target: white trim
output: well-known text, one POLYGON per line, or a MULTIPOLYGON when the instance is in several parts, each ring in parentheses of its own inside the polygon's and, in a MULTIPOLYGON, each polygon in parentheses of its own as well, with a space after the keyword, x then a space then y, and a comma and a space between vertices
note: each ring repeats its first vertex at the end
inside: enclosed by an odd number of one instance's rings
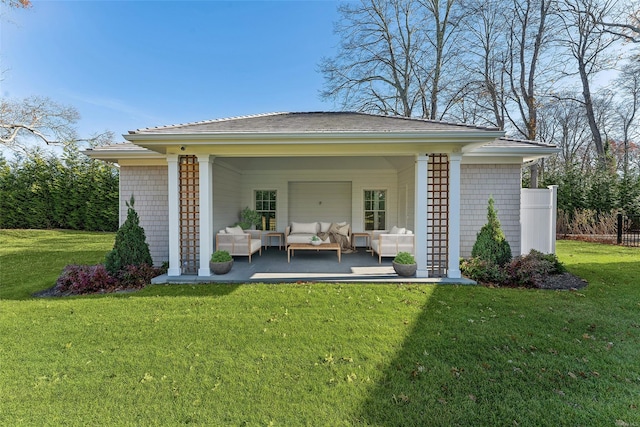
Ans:
POLYGON ((415 257, 417 265, 416 277, 423 278, 429 277, 427 264, 428 256, 428 225, 427 221, 428 211, 428 167, 429 155, 416 155, 415 180, 415 203, 414 207, 415 211, 414 219, 415 225, 415 257))
POLYGON ((211 275, 209 264, 209 259, 213 251, 213 196, 212 192, 213 184, 213 172, 212 163, 213 157, 208 155, 197 155, 199 166, 199 231, 200 251, 198 277, 207 277, 211 275))
POLYGON ((449 216, 448 220, 449 224, 448 259, 447 277, 456 279, 461 277, 461 272, 459 268, 460 247, 461 197, 461 169, 460 167, 462 155, 457 153, 451 153, 449 156, 449 216))
POLYGON ((169 276, 180 276, 182 271, 181 267, 180 252, 180 230, 179 207, 179 155, 167 155, 168 171, 168 223, 169 257, 169 268, 167 274, 169 276))

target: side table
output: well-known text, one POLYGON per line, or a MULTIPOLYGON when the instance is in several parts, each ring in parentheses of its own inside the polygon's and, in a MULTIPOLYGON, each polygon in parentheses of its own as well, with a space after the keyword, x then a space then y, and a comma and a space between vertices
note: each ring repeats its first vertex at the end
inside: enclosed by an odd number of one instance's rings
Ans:
POLYGON ((284 238, 284 233, 282 232, 273 231, 269 231, 264 233, 265 241, 265 249, 267 249, 271 244, 271 240, 274 236, 278 238, 278 243, 279 251, 280 249, 281 251, 284 238))
POLYGON ((354 248, 356 245, 356 239, 359 237, 363 237, 365 240, 365 245, 367 249, 368 252, 371 246, 371 234, 367 232, 352 232, 351 237, 351 244, 354 248))

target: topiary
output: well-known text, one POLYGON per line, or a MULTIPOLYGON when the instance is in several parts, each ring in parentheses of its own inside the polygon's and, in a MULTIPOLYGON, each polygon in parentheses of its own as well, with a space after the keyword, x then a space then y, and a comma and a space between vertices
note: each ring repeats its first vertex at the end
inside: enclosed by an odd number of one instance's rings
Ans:
POLYGON ((211 257, 211 262, 217 263, 218 262, 228 262, 233 260, 233 259, 229 252, 224 250, 218 250, 213 253, 211 257))
POLYGON ((510 245, 506 239, 497 216, 497 211, 494 206, 494 199, 490 196, 488 204, 487 224, 483 226, 478 234, 472 250, 472 257, 477 257, 483 260, 489 261, 501 266, 507 264, 512 258, 510 245))
POLYGON ((119 271, 123 270, 130 265, 139 265, 146 264, 151 266, 153 262, 151 257, 144 230, 139 224, 139 218, 137 213, 134 208, 134 198, 132 194, 130 201, 126 203, 128 208, 126 221, 121 225, 116 234, 113 250, 106 255, 105 267, 109 273, 115 276, 119 271))
POLYGON ((416 264, 415 258, 409 253, 407 252, 399 252, 395 257, 393 261, 394 262, 398 264, 402 264, 409 265, 416 264))

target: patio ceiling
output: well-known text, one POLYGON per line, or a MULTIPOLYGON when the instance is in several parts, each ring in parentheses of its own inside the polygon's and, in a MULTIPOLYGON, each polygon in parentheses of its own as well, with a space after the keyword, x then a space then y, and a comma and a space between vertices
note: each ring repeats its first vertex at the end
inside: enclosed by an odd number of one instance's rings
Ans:
POLYGON ((275 171, 296 169, 301 170, 319 169, 326 170, 349 170, 353 169, 364 170, 401 170, 410 167, 415 163, 415 156, 368 156, 355 158, 353 157, 345 157, 327 156, 325 157, 297 157, 293 161, 291 157, 270 157, 266 158, 254 157, 227 157, 219 159, 223 162, 238 170, 271 170, 275 171))

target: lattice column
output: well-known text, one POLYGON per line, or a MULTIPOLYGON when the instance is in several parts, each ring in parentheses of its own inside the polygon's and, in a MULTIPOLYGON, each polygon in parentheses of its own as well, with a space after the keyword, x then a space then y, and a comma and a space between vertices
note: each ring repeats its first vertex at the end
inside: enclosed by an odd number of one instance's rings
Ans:
POLYGON ((179 214, 180 222, 180 255, 183 273, 192 274, 196 274, 198 269, 199 249, 199 166, 196 156, 181 156, 179 164, 180 200, 180 210, 179 214))
POLYGON ((428 229, 429 261, 429 277, 445 277, 448 264, 448 244, 449 222, 449 166, 447 154, 432 154, 429 156, 428 181, 428 214, 427 219, 428 229))

